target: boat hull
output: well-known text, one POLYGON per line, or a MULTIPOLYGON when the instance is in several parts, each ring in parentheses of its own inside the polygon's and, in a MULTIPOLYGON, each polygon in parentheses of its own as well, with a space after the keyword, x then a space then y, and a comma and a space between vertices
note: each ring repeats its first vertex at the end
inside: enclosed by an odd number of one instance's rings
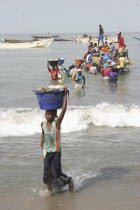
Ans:
POLYGON ((24 43, 36 41, 37 40, 17 40, 9 39, 5 39, 2 41, 9 43, 24 43))
MULTIPOLYGON (((94 38, 96 39, 91 39, 91 40, 88 38, 77 38, 76 41, 80 43, 87 44, 91 43, 89 42, 98 43, 98 39, 94 38)), ((109 38, 106 40, 103 41, 107 41, 109 44, 109 42, 116 43, 118 42, 118 39, 116 38, 109 38)))
POLYGON ((0 43, 0 49, 19 49, 34 48, 40 48, 47 47, 51 44, 54 39, 47 39, 45 40, 37 41, 22 43, 10 43, 4 42, 6 43, 0 43))
POLYGON ((60 37, 56 35, 52 36, 43 36, 33 35, 33 38, 41 39, 52 38, 57 38, 60 37))
POLYGON ((135 39, 139 41, 140 41, 140 38, 136 37, 132 37, 135 39))

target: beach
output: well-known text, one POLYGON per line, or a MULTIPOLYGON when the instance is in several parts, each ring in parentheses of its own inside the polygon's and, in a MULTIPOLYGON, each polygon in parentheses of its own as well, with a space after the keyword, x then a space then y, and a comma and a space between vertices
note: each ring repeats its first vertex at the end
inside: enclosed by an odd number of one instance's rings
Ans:
MULTIPOLYGON (((135 210, 139 210, 140 206, 140 118, 140 87, 139 83, 140 73, 139 69, 140 65, 139 55, 140 53, 140 42, 132 38, 138 33, 123 33, 129 54, 129 58, 135 64, 129 67, 131 71, 119 76, 117 85, 109 84, 103 80, 100 74, 94 75, 84 72, 86 80, 85 89, 80 91, 74 90, 74 81, 70 78, 65 78, 65 85, 67 85, 70 91, 70 95, 68 101, 68 108, 62 124, 62 168, 65 173, 73 177, 75 184, 75 192, 69 193, 66 187, 61 193, 48 197, 46 187, 43 183, 43 169, 42 152, 39 145, 41 130, 40 124, 44 119, 44 111, 40 109, 35 95, 32 90, 39 87, 46 87, 51 84, 50 75, 47 69, 47 60, 51 58, 65 58, 64 67, 68 68, 70 65, 74 64, 76 58, 82 58, 86 52, 88 45, 71 41, 65 42, 53 42, 48 48, 0 50, 1 73, 0 82, 1 93, 0 108, 0 186, 0 201, 2 210, 17 210, 15 209, 26 210, 51 210, 55 209, 68 210, 127 210, 131 209, 135 210)), ((30 39, 30 35, 5 35, 15 39, 24 38, 30 39)), ((59 34, 65 38, 77 37, 82 34, 59 34)), ((114 32, 111 37, 118 36, 114 32)))

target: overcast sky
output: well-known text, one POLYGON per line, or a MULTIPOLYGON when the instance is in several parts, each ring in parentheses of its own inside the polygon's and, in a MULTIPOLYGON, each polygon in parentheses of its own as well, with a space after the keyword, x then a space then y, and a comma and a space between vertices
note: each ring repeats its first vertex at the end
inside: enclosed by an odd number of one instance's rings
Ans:
POLYGON ((79 32, 98 32, 98 25, 102 24, 105 32, 117 32, 115 31, 131 32, 140 31, 140 0, 0 0, 0 34, 11 33, 49 33, 47 32, 55 33, 72 32, 70 33, 79 32))

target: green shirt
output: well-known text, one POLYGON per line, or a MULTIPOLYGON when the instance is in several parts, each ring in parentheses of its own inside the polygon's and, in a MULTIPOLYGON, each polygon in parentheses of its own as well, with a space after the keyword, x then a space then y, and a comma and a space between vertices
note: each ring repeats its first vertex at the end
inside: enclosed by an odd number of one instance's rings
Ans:
POLYGON ((61 149, 61 144, 60 131, 56 128, 56 124, 54 120, 52 123, 52 127, 50 131, 47 130, 47 121, 46 121, 42 123, 44 124, 43 125, 42 128, 44 132, 44 150, 48 152, 53 152, 60 151, 61 149))

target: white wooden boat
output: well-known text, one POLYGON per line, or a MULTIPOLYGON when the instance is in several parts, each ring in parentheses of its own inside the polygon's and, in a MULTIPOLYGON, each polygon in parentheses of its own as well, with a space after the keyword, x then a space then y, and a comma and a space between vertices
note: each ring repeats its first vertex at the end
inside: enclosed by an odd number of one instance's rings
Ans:
POLYGON ((25 43, 30 42, 37 41, 39 40, 22 40, 8 39, 3 39, 0 41, 10 43, 25 43))
MULTIPOLYGON (((99 35, 89 35, 89 38, 91 36, 93 38, 98 38, 99 35)), ((111 34, 103 34, 103 37, 107 37, 111 34)))
POLYGON ((58 35, 46 36, 34 35, 33 34, 33 38, 40 39, 53 38, 58 38, 59 36, 58 35))
POLYGON ((52 38, 50 39, 49 39, 37 41, 22 43, 10 43, 4 42, 0 43, 0 49, 19 49, 34 48, 40 48, 47 47, 51 44, 54 39, 52 38))
MULTIPOLYGON (((98 43, 98 39, 96 38, 92 38, 91 40, 88 38, 87 38, 80 37, 76 39, 77 42, 85 44, 89 44, 90 42, 97 43, 98 43)), ((107 43, 113 42, 111 43, 117 43, 118 42, 118 38, 116 37, 114 38, 107 38, 107 40, 105 39, 103 40, 108 42, 107 43)))

